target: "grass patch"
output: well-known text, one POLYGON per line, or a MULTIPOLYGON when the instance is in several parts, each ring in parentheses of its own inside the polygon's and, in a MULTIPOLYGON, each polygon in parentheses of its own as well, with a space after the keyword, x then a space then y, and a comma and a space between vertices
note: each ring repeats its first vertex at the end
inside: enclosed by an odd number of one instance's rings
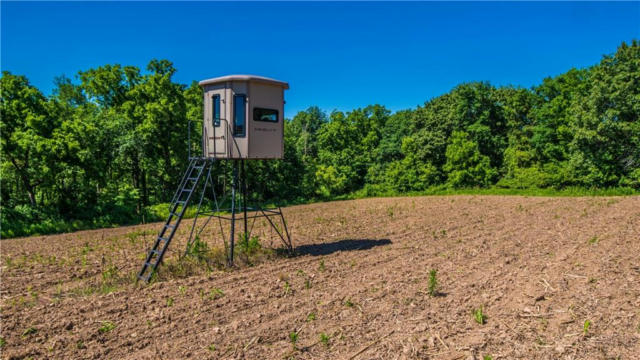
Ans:
POLYGON ((23 331, 22 336, 24 338, 29 336, 30 335, 36 334, 38 330, 34 327, 28 327, 23 331))
POLYGON ((484 313, 483 311, 483 307, 481 306, 480 308, 472 310, 472 315, 475 322, 481 325, 485 324, 487 319, 487 317, 484 313))
POLYGON ((207 297, 211 300, 215 300, 221 298, 225 296, 224 292, 220 289, 218 288, 214 288, 209 291, 209 296, 207 297))
POLYGON ((101 333, 106 333, 111 331, 116 328, 116 326, 113 322, 109 321, 102 321, 101 323, 101 327, 97 330, 101 333))
POLYGON ((437 296, 438 292, 437 270, 433 269, 429 271, 428 288, 428 292, 431 297, 433 297, 437 296))
POLYGON ((618 187, 601 189, 597 188, 568 187, 560 189, 548 188, 530 188, 522 189, 494 187, 484 188, 469 188, 455 189, 444 186, 437 186, 421 191, 405 192, 405 193, 387 190, 383 190, 377 189, 373 186, 365 186, 365 188, 349 194, 336 197, 335 200, 345 200, 367 198, 372 197, 425 196, 458 195, 495 195, 502 196, 506 195, 523 196, 566 197, 599 196, 620 196, 639 195, 640 191, 636 189, 628 187, 618 187))
MULTIPOLYGON (((330 198, 301 198, 278 201, 281 206, 309 204, 325 201, 335 201, 379 197, 450 195, 499 195, 563 197, 592 196, 619 196, 640 195, 640 190, 629 187, 616 187, 603 189, 597 188, 568 187, 560 189, 548 188, 541 189, 537 188, 522 189, 506 188, 501 187, 454 189, 442 185, 433 187, 422 191, 406 192, 399 192, 368 184, 362 189, 351 193, 330 198)), ((43 235, 101 228, 111 228, 120 226, 141 224, 147 222, 167 220, 169 212, 169 203, 161 203, 145 207, 140 214, 126 213, 116 219, 109 215, 98 215, 92 220, 65 219, 53 215, 41 214, 38 221, 34 221, 33 216, 22 219, 15 219, 11 222, 3 220, 1 238, 6 239, 21 236, 43 235)), ((191 205, 186 210, 183 219, 190 219, 194 217, 197 211, 197 206, 191 205)), ((136 241, 138 236, 146 234, 144 231, 134 236, 132 241, 136 241)), ((206 204, 200 210, 213 211, 206 204)), ((271 207, 275 204, 271 202, 264 207, 271 207)), ((387 216, 393 217, 393 210, 387 216)))
POLYGON ((294 331, 293 331, 289 333, 289 339, 292 344, 292 345, 295 350, 299 336, 298 332, 294 331))
POLYGON ((588 335, 589 330, 591 326, 591 322, 590 320, 586 320, 583 325, 583 335, 586 336, 588 335))
POLYGON ((319 334, 320 341, 325 347, 329 347, 329 344, 330 336, 323 332, 319 334))

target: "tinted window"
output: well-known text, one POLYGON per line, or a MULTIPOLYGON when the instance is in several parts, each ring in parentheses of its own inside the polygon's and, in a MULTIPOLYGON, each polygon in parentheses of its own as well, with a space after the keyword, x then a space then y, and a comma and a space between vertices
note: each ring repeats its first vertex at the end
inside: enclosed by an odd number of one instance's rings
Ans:
POLYGON ((220 124, 220 96, 215 94, 212 98, 212 106, 213 122, 214 126, 219 126, 220 124))
POLYGON ((234 95, 234 123, 233 130, 234 136, 245 136, 246 113, 245 109, 246 109, 245 105, 246 99, 245 95, 234 95))
POLYGON ((259 108, 254 108, 253 113, 253 120, 256 121, 275 122, 273 123, 278 122, 278 110, 259 108))

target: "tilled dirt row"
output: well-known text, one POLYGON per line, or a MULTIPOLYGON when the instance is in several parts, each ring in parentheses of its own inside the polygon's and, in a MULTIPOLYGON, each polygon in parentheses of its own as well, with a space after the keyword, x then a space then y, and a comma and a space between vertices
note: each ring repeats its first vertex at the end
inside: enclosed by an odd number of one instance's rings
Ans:
MULTIPOLYGON (((2 358, 82 358, 341 359, 482 359, 485 355, 497 359, 640 359, 640 197, 590 198, 564 198, 477 196, 447 196, 370 199, 297 206, 284 209, 299 255, 293 258, 275 257, 257 265, 226 271, 215 270, 181 278, 166 267, 160 269, 161 279, 149 286, 135 285, 131 279, 161 224, 155 224, 1 241, 2 358), (429 271, 437 270, 438 294, 428 295, 429 271), (110 275, 119 279, 111 288, 98 288, 110 275), (486 319, 478 324, 471 312, 481 309, 486 319)), ((166 262, 175 265, 189 233, 185 222, 166 262)), ((200 236, 213 247, 221 246, 218 224, 213 224, 200 236)), ((266 225, 258 223, 254 229, 265 245, 278 243, 266 225)))

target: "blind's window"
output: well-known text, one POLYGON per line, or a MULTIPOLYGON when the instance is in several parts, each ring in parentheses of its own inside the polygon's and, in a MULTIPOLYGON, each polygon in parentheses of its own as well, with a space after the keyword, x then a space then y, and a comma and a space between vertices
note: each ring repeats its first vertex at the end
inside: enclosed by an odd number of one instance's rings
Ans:
POLYGON ((215 94, 212 98, 212 117, 213 123, 216 127, 220 125, 220 96, 215 94))
POLYGON ((274 123, 278 122, 278 110, 261 108, 254 108, 253 111, 253 120, 256 121, 272 122, 274 123))
POLYGON ((246 95, 234 95, 234 123, 233 130, 234 136, 241 137, 245 136, 246 124, 246 105, 245 107, 246 99, 246 95))

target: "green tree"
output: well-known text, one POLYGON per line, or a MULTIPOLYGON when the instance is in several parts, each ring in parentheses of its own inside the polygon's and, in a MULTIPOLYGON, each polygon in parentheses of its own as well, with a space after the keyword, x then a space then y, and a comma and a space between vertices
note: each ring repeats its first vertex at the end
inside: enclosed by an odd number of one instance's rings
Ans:
POLYGON ((485 186, 490 185, 497 174, 496 170, 490 166, 490 162, 488 157, 480 153, 478 144, 472 140, 468 134, 462 131, 455 131, 452 135, 446 150, 446 161, 444 168, 447 175, 447 184, 453 187, 480 186, 485 186))
POLYGON ((7 71, 3 71, 0 83, 2 96, 0 98, 0 129, 3 160, 3 171, 12 171, 4 179, 15 179, 17 183, 9 184, 5 182, 4 186, 14 187, 12 194, 18 197, 15 201, 9 197, 9 203, 19 203, 21 194, 26 194, 31 206, 36 206, 38 201, 36 196, 39 186, 51 179, 51 156, 56 150, 51 141, 56 124, 48 115, 45 98, 38 89, 30 85, 26 77, 14 75, 7 71), (8 164, 4 165, 5 160, 8 164))

